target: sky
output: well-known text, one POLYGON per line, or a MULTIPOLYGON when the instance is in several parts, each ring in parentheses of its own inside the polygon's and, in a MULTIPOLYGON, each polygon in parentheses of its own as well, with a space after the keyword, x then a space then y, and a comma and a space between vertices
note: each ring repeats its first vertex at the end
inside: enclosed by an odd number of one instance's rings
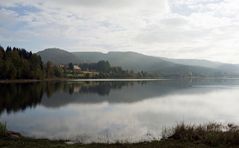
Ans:
POLYGON ((0 43, 3 47, 10 46, 15 46, 36 52, 48 48, 54 47, 64 49, 68 51, 98 51, 102 52, 117 51, 133 51, 149 55, 172 58, 195 59, 205 59, 230 63, 239 63, 239 0, 49 0, 0 0, 0 43))

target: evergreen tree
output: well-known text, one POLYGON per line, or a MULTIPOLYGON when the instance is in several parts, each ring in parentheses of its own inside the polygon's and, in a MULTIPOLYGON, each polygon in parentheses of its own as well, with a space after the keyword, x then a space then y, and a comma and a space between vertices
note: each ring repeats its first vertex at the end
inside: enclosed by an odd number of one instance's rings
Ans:
POLYGON ((40 56, 33 54, 30 52, 28 52, 24 49, 22 49, 14 47, 12 48, 8 46, 5 51, 3 47, 1 45, 0 47, 0 79, 43 79, 44 77, 44 73, 43 64, 40 56))

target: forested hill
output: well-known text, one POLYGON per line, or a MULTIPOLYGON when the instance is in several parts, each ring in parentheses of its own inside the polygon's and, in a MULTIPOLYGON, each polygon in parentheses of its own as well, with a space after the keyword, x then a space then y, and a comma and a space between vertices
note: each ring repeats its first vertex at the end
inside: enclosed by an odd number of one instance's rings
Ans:
POLYGON ((109 61, 112 66, 119 66, 124 69, 136 71, 144 71, 153 73, 157 73, 163 75, 188 75, 192 74, 196 76, 233 76, 238 75, 239 71, 238 65, 226 64, 213 62, 209 61, 205 61, 204 63, 197 62, 197 60, 192 64, 192 60, 184 60, 183 62, 179 60, 170 59, 166 58, 149 56, 133 52, 110 52, 105 54, 98 52, 68 52, 64 50, 54 48, 48 49, 36 53, 41 56, 44 62, 46 62, 49 60, 56 64, 67 64, 70 62, 78 64, 79 63, 88 63, 97 62, 101 60, 109 61), (209 62, 212 66, 207 66, 209 62))

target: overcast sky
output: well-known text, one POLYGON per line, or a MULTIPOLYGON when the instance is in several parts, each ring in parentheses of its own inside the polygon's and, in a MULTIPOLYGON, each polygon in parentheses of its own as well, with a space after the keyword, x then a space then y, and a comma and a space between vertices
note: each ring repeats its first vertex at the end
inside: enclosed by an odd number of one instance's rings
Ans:
POLYGON ((231 63, 239 63, 239 0, 0 0, 0 44, 5 47, 8 45, 25 48, 34 52, 51 47, 56 47, 72 51, 99 51, 103 52, 114 51, 134 51, 150 55, 174 58, 189 58, 206 59, 231 63))

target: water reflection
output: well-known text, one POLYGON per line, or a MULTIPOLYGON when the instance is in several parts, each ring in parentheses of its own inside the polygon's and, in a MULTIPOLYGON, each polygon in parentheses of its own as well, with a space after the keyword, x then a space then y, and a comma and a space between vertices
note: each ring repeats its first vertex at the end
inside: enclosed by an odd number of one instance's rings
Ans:
POLYGON ((36 107, 37 104, 41 104, 48 107, 60 107, 72 103, 94 103, 107 101, 112 103, 121 102, 133 102, 159 95, 163 95, 171 92, 175 90, 180 89, 187 87, 190 87, 190 83, 176 83, 173 81, 159 81, 157 84, 155 83, 143 81, 136 82, 132 82, 127 82, 47 82, 35 83, 13 84, 0 84, 0 111, 1 113, 6 110, 9 113, 24 110, 28 107, 36 107))
POLYGON ((127 82, 58 82, 40 83, 18 84, 0 84, 0 102, 1 120, 7 122, 9 128, 17 131, 29 136, 57 139, 61 138, 75 140, 83 142, 104 142, 127 141, 133 142, 143 140, 149 140, 153 138, 160 138, 162 128, 166 126, 170 126, 178 122, 183 121, 193 123, 200 123, 210 121, 238 122, 237 112, 239 111, 237 107, 239 94, 239 80, 183 80, 179 81, 161 81, 127 82))
POLYGON ((0 85, 0 113, 1 113, 6 110, 8 113, 12 112, 16 112, 20 110, 25 110, 26 108, 33 107, 40 103, 43 95, 43 90, 41 86, 42 85, 36 84, 2 84, 4 85, 0 85))

